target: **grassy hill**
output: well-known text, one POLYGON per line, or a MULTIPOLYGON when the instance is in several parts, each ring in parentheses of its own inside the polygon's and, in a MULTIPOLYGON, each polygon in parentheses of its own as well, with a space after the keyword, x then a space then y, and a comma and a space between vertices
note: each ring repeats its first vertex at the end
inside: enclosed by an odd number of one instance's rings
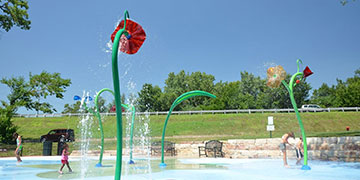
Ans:
MULTIPOLYGON (((285 133, 289 131, 294 131, 296 136, 300 136, 300 130, 297 119, 294 113, 259 113, 247 114, 214 114, 192 115, 172 115, 169 120, 166 131, 166 139, 177 142, 181 141, 198 140, 204 141, 212 139, 226 140, 227 139, 252 138, 268 138, 270 132, 266 131, 267 119, 268 116, 273 116, 274 120, 275 130, 272 134, 273 137, 280 137, 285 133)), ((72 143, 71 149, 78 149, 80 136, 80 123, 81 117, 49 117, 47 118, 15 118, 14 123, 19 127, 18 132, 24 138, 26 145, 24 145, 24 154, 29 155, 41 155, 42 151, 42 144, 37 142, 41 135, 47 134, 49 130, 59 128, 70 128, 75 130, 76 142, 72 143)), ((318 113, 301 113, 301 115, 307 136, 347 136, 360 135, 360 112, 320 112, 318 113), (350 131, 346 132, 346 126, 350 126, 350 131)), ((153 115, 151 116, 138 116, 135 120, 135 126, 134 137, 140 137, 139 131, 144 131, 146 123, 148 127, 152 141, 160 139, 166 115, 153 115)), ((103 117, 103 124, 106 141, 106 149, 116 149, 116 120, 114 116, 103 117)), ((96 118, 91 119, 87 123, 91 124, 92 139, 96 139, 100 138, 99 126, 96 118)), ((123 122, 124 132, 129 132, 129 126, 131 118, 123 117, 123 122)), ((7 153, 1 152, 0 156, 6 156, 7 153)), ((93 147, 95 150, 98 144, 94 143, 93 147)), ((56 149, 56 143, 54 143, 54 149, 56 149)), ((13 152, 9 155, 12 156, 13 152)))

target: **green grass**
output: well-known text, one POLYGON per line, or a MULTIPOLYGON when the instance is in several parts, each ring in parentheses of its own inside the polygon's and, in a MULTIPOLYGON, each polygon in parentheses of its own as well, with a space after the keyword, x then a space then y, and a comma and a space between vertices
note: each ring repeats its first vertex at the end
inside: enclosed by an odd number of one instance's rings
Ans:
MULTIPOLYGON (((289 131, 294 131, 296 136, 300 136, 300 129, 296 117, 294 113, 259 113, 247 114, 214 114, 192 115, 172 115, 169 120, 166 131, 166 139, 177 142, 182 141, 204 141, 212 139, 226 140, 230 139, 269 138, 269 133, 266 129, 268 115, 274 117, 275 130, 272 134, 273 137, 280 137, 285 133, 289 131)), ((351 136, 355 136, 360 135, 360 112, 320 112, 318 113, 301 113, 302 118, 306 133, 308 137, 351 136), (346 133, 346 126, 350 126, 350 131, 346 133)), ((75 130, 75 134, 76 142, 70 144, 70 149, 79 149, 78 141, 80 136, 79 123, 79 117, 56 117, 52 118, 16 118, 12 121, 19 127, 18 132, 25 139, 24 150, 24 155, 41 155, 42 151, 42 143, 26 142, 27 141, 38 141, 41 135, 47 134, 49 130, 59 128, 70 128, 75 130)), ((148 119, 141 115, 135 119, 135 126, 134 137, 139 137, 139 129, 143 129, 144 124, 149 124, 150 132, 153 141, 158 140, 161 138, 163 128, 166 115, 152 115, 148 119)), ((103 117, 103 125, 105 134, 105 138, 112 138, 104 142, 106 149, 116 149, 116 120, 114 116, 103 117)), ((98 129, 98 120, 93 118, 92 125, 92 138, 100 138, 100 133, 98 129)), ((124 133, 130 127, 125 125, 132 119, 123 117, 123 121, 124 133)), ((100 140, 91 144, 91 149, 96 149, 100 142, 100 140)), ((0 156, 13 156, 13 152, 4 153, 0 151, 0 156)), ((52 150, 56 149, 56 144, 52 150)))

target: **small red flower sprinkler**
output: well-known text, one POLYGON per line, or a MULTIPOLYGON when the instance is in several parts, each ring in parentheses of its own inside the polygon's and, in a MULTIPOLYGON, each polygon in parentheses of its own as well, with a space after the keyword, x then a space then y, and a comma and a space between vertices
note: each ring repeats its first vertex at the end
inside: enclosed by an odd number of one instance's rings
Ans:
POLYGON ((307 65, 306 67, 303 71, 303 74, 304 78, 305 78, 313 74, 313 73, 307 65))
MULTIPOLYGON (((305 81, 306 77, 307 77, 313 74, 313 73, 307 65, 306 67, 303 71, 303 78, 305 81)), ((296 81, 296 84, 299 84, 301 82, 298 78, 296 81)))
MULTIPOLYGON (((135 22, 129 19, 126 19, 126 23, 125 32, 121 37, 120 40, 120 51, 121 51, 128 54, 134 54, 139 50, 146 38, 146 36, 145 32, 141 26, 135 22)), ((113 42, 117 32, 124 27, 124 21, 123 19, 112 34, 111 37, 112 42, 113 42)))

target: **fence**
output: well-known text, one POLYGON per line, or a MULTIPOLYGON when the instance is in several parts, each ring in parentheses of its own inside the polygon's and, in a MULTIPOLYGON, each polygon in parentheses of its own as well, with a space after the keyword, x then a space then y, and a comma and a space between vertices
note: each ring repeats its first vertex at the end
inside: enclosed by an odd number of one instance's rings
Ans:
MULTIPOLYGON (((175 115, 182 115, 203 114, 224 114, 245 113, 249 113, 247 114, 256 113, 293 113, 295 109, 237 109, 235 110, 211 110, 189 111, 173 111, 172 114, 175 115)), ((334 112, 342 111, 340 112, 350 111, 354 111, 359 112, 360 107, 340 107, 338 108, 321 108, 314 110, 307 110, 299 109, 299 112, 334 112)), ((69 113, 67 114, 56 113, 52 114, 19 114, 14 116, 17 117, 52 117, 81 116, 85 114, 86 113, 69 113)), ((165 115, 169 112, 167 111, 164 111, 160 112, 136 112, 137 115, 165 115)), ((102 116, 114 116, 117 114, 115 113, 101 113, 102 116)))

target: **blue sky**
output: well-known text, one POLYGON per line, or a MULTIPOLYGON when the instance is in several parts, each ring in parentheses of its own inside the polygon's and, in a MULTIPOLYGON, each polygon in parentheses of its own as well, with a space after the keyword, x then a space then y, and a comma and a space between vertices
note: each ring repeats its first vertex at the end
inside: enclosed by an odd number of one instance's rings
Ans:
MULTIPOLYGON (((360 67, 360 2, 356 1, 342 6, 339 0, 280 0, 276 1, 262 0, 233 0, 219 1, 211 0, 195 1, 191 0, 173 1, 166 0, 112 1, 56 1, 38 0, 29 2, 29 16, 32 28, 27 32, 16 27, 9 32, 0 32, 0 77, 24 76, 28 77, 29 72, 37 74, 44 70, 52 73, 59 72, 63 78, 71 78, 73 84, 68 88, 63 100, 51 98, 48 100, 60 113, 65 103, 73 103, 72 99, 75 94, 82 95, 83 91, 89 91, 91 95, 105 87, 112 88, 111 65, 111 55, 107 46, 111 34, 126 9, 130 12, 130 18, 142 25, 147 35, 147 39, 138 53, 134 55, 119 55, 119 62, 121 85, 121 91, 127 94, 138 92, 144 83, 151 83, 163 87, 168 73, 183 70, 190 72, 201 71, 215 76, 216 81, 233 81, 240 80, 240 71, 246 71, 265 78, 267 68, 272 64, 282 65, 287 72, 293 74, 296 70, 296 59, 302 59, 304 66, 308 65, 315 73, 306 80, 316 89, 323 83, 336 84, 336 78, 345 79, 354 75, 354 71, 360 67)), ((6 86, 0 84, 0 99, 5 100, 9 90, 6 86)), ((111 95, 103 95, 109 100, 111 95)), ((23 108, 19 113, 26 113, 23 108)))

